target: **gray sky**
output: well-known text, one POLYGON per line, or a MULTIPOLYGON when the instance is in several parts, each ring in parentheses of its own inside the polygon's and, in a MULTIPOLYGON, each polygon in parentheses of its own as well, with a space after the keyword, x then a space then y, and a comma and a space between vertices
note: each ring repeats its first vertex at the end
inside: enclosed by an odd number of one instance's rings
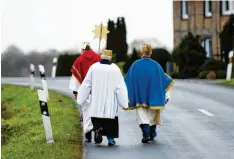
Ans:
MULTIPOLYGON (((126 21, 127 29, 127 40, 130 42, 138 38, 155 38, 170 49, 173 47, 173 25, 172 0, 146 0, 142 1, 124 0, 0 0, 0 10, 2 15, 1 22, 1 27, 2 31, 1 36, 2 52, 9 44, 15 44, 20 47, 23 51, 28 51, 35 49, 42 51, 53 48, 58 50, 77 49, 81 46, 82 41, 89 41, 96 51, 98 47, 98 40, 93 39, 94 35, 92 32, 97 24, 103 23, 106 24, 109 18, 116 21, 118 16, 124 16, 126 21)), ((102 45, 104 48, 105 44, 103 41, 102 45)))

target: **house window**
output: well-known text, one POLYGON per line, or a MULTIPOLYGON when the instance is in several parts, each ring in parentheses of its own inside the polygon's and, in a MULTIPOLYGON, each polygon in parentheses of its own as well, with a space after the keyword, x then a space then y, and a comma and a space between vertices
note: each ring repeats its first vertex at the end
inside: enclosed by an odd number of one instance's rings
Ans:
POLYGON ((188 19, 188 1, 186 0, 182 0, 181 3, 181 7, 182 19, 188 19))
POLYGON ((211 17, 212 15, 212 1, 208 0, 207 0, 204 2, 205 16, 206 17, 211 17))
POLYGON ((229 14, 234 13, 234 1, 228 0, 222 0, 221 4, 222 2, 221 6, 222 4, 222 15, 231 15, 229 14))
POLYGON ((204 40, 202 44, 202 45, 205 49, 206 53, 206 57, 212 57, 212 41, 211 37, 207 38, 204 38, 204 40))

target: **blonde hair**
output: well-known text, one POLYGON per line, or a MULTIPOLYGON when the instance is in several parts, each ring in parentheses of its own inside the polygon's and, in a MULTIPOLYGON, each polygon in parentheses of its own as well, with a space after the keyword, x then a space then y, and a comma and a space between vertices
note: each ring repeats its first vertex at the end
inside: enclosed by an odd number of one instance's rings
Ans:
POLYGON ((111 60, 110 61, 112 60, 112 56, 101 55, 101 59, 111 60))

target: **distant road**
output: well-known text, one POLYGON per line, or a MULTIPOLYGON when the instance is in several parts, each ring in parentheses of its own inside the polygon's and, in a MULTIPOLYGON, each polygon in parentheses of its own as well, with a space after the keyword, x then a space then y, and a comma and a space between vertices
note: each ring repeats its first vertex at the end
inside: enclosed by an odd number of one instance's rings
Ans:
MULTIPOLYGON (((86 158, 91 159, 164 159, 234 159, 234 89, 230 89, 225 87, 199 83, 195 83, 178 80, 172 90, 172 97, 170 103, 166 106, 166 110, 162 113, 162 119, 163 125, 158 128, 158 136, 155 142, 145 145, 141 144, 141 133, 135 115, 135 111, 126 111, 120 110, 119 114, 120 124, 120 138, 116 140, 117 142, 117 146, 111 148, 106 146, 107 142, 105 139, 102 146, 97 147, 95 144, 85 144, 85 148, 86 158)), ((47 79, 48 83, 49 89, 53 89, 72 97, 72 94, 68 88, 69 81, 69 77, 51 79, 47 79)), ((29 84, 29 78, 2 78, 2 83, 25 85, 29 84)), ((36 81, 38 86, 41 86, 39 77, 36 81)))

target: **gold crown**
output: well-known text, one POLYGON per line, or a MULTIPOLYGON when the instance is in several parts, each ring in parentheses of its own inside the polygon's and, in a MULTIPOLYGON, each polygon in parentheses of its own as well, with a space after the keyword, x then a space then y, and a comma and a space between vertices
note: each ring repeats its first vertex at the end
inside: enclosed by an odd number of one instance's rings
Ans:
POLYGON ((101 55, 108 56, 112 56, 112 50, 103 50, 101 54, 101 55))
POLYGON ((142 52, 151 52, 152 50, 152 48, 150 44, 142 44, 141 49, 142 52))

